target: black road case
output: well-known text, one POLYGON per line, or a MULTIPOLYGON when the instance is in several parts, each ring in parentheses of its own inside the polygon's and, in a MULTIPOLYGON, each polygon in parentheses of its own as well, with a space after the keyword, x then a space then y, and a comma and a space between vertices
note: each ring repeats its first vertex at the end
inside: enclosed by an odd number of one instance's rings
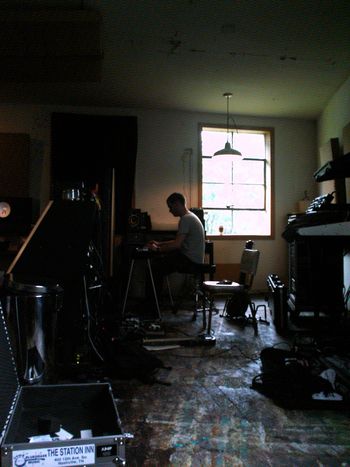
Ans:
POLYGON ((0 303, 0 392, 1 467, 40 467, 105 466, 126 465, 125 454, 125 441, 133 435, 123 433, 120 420, 110 384, 102 383, 70 384, 19 386, 2 308, 0 303))

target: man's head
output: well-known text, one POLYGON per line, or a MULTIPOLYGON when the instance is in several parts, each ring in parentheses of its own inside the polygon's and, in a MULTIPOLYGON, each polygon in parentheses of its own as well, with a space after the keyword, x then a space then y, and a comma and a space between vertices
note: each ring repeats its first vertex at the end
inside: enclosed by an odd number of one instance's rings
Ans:
POLYGON ((178 217, 184 215, 187 211, 186 205, 186 201, 185 196, 180 193, 174 192, 176 193, 173 193, 168 197, 166 201, 170 212, 176 217, 178 217))

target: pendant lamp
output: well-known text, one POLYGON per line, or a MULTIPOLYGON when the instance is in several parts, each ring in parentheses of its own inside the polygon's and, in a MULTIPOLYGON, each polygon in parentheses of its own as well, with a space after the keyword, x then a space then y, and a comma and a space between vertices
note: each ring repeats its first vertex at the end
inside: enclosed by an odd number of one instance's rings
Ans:
POLYGON ((227 102, 227 141, 224 148, 215 152, 213 156, 229 155, 234 156, 242 156, 241 152, 235 149, 233 149, 229 141, 229 100, 232 96, 232 93, 225 93, 222 95, 226 98, 227 102))

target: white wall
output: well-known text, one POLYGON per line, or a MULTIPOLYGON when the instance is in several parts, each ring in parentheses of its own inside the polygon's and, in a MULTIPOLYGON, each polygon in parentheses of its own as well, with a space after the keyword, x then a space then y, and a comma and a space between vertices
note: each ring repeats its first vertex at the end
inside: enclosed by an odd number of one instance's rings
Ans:
MULTIPOLYGON (((332 97, 327 104, 318 120, 318 149, 325 144, 332 138, 338 138, 342 155, 344 151, 343 144, 343 129, 350 121, 350 76, 332 97)), ((350 203, 350 179, 346 179, 346 190, 347 202, 350 203)), ((322 183, 328 188, 327 184, 334 189, 332 182, 321 182, 317 188, 319 193, 330 190, 322 190, 322 183)), ((319 151, 318 154, 318 161, 320 167, 327 161, 321 161, 319 151)), ((349 152, 349 148, 347 148, 346 152, 349 152)))
MULTIPOLYGON (((176 228, 176 220, 169 213, 164 199, 173 191, 180 191, 186 194, 190 207, 198 207, 198 123, 224 123, 224 115, 190 113, 186 112, 156 111, 110 108, 87 108, 48 106, 0 105, 0 132, 23 132, 31 135, 31 194, 34 198, 41 199, 43 208, 49 198, 50 126, 50 112, 69 112, 108 115, 134 115, 138 117, 138 147, 135 195, 136 207, 150 214, 154 228, 176 228)), ((266 278, 269 273, 278 273, 283 280, 287 280, 287 242, 280 236, 286 225, 287 214, 294 211, 296 202, 302 198, 306 189, 312 198, 317 190, 312 176, 317 166, 316 122, 309 120, 258 118, 235 116, 237 125, 251 125, 275 128, 275 240, 256 240, 255 244, 261 251, 261 261, 254 285, 256 289, 266 289, 266 278)), ((245 242, 241 240, 217 240, 215 244, 215 262, 220 263, 238 263, 245 242)))
MULTIPOLYGON (((343 129, 350 121, 350 76, 343 84, 330 100, 321 115, 318 121, 318 145, 319 147, 326 143, 331 138, 339 138, 341 148, 343 151, 343 129)), ((350 252, 344 256, 344 284, 346 291, 350 284, 350 252)), ((350 178, 346 178, 347 198, 347 203, 350 203, 350 178)))
POLYGON ((30 150, 31 154, 30 179, 30 196, 38 200, 43 199, 47 202, 49 194, 49 166, 50 144, 50 112, 46 108, 18 105, 0 105, 0 133, 25 133, 30 135, 31 141, 31 146, 30 150))
MULTIPOLYGON (((172 191, 181 191, 185 193, 192 207, 198 206, 198 123, 223 123, 223 115, 157 111, 139 112, 139 145, 137 165, 136 192, 136 207, 151 213, 153 228, 176 228, 177 221, 168 211, 165 200, 172 191), (192 156, 189 157, 188 149, 192 149, 192 156), (187 181, 192 180, 191 190, 187 181)), ((313 198, 316 189, 313 174, 317 167, 316 156, 316 122, 304 120, 235 117, 237 125, 251 125, 275 128, 275 240, 255 240, 255 246, 261 250, 261 260, 254 285, 255 289, 266 289, 266 278, 269 273, 276 273, 287 281, 287 243, 281 236, 287 222, 287 214, 295 210, 295 205, 303 196, 305 189, 313 198)), ((245 240, 219 240, 214 243, 215 263, 239 263, 240 257, 245 240)))
POLYGON ((343 135, 343 129, 350 121, 350 76, 332 97, 327 104, 318 120, 318 147, 322 146, 332 138, 339 138, 341 148, 342 147, 343 135))

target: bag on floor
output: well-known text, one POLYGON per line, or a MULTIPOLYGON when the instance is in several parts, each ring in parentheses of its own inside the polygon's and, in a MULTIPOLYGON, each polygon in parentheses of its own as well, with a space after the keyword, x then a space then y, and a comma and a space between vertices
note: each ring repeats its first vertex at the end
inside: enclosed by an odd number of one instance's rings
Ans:
POLYGON ((249 297, 247 292, 243 289, 232 294, 229 298, 226 304, 226 314, 227 318, 232 320, 241 319, 245 319, 245 314, 249 304, 249 297))
POLYGON ((312 362, 291 351, 274 348, 267 348, 262 350, 260 355, 263 372, 253 378, 251 387, 266 396, 274 400, 276 404, 285 408, 295 409, 306 408, 328 408, 343 405, 342 397, 335 390, 334 384, 327 378, 316 373, 313 367, 312 362))

